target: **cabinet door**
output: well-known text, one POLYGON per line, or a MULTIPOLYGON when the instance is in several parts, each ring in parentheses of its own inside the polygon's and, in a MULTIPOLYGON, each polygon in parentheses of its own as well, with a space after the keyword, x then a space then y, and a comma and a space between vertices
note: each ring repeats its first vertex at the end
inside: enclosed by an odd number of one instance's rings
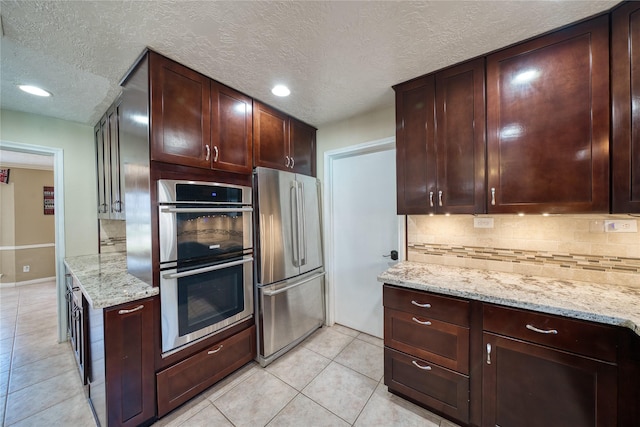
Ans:
POLYGON ((290 151, 291 165, 293 172, 312 176, 316 176, 316 129, 291 117, 290 122, 290 151))
POLYGON ((288 116, 259 102, 254 101, 253 105, 254 135, 254 165, 268 167, 283 170, 290 170, 289 133, 288 116))
POLYGON ((628 2, 612 12, 612 33, 611 38, 612 57, 616 59, 611 61, 612 99, 612 213, 640 213, 640 105, 637 101, 640 97, 640 2, 628 2))
POLYGON ((212 149, 212 167, 216 169, 239 173, 248 174, 252 173, 252 146, 253 142, 252 129, 252 99, 232 89, 212 81, 211 88, 212 110, 211 108, 212 139, 211 143, 212 149))
POLYGON ((139 425, 155 416, 155 389, 154 366, 154 307, 154 299, 150 298, 119 306, 104 312, 105 363, 107 392, 108 425, 139 425))
POLYGON ((485 201, 484 181, 485 177, 485 120, 484 59, 483 58, 436 73, 436 120, 435 135, 437 159, 437 210, 441 213, 483 213, 485 201))
POLYGON ((94 134, 96 149, 97 193, 98 191, 98 219, 109 219, 109 195, 107 190, 110 181, 109 174, 109 147, 107 141, 108 136, 107 134, 108 130, 106 116, 103 116, 94 128, 94 134))
POLYGON ((524 427, 600 427, 617 425, 617 369, 616 365, 537 345, 484 332, 483 393, 483 426, 524 427))
POLYGON ((151 160, 159 161, 189 166, 207 168, 211 168, 210 125, 210 80, 205 76, 150 51, 150 57, 151 148, 151 160))
POLYGON ((396 155, 397 193, 397 214, 422 214, 435 212, 436 172, 434 137, 434 103, 435 99, 434 76, 432 75, 396 87, 396 155))
POLYGON ((608 16, 602 16, 500 51, 487 57, 488 195, 488 212, 541 213, 609 212, 609 69, 608 16))
POLYGON ((121 112, 120 108, 121 102, 118 100, 107 112, 108 142, 109 152, 109 181, 108 185, 109 203, 109 219, 125 219, 123 201, 124 196, 123 192, 121 174, 120 143, 119 138, 120 134, 119 127, 121 112))

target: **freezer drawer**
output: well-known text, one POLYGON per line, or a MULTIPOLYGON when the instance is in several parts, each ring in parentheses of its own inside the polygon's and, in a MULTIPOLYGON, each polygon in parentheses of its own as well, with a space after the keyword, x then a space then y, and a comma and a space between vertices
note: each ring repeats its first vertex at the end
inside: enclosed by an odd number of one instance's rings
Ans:
POLYGON ((295 345, 324 323, 324 271, 304 277, 297 281, 292 281, 279 285, 272 285, 258 288, 258 294, 260 309, 259 324, 259 362, 265 366, 282 350, 284 352, 295 345))

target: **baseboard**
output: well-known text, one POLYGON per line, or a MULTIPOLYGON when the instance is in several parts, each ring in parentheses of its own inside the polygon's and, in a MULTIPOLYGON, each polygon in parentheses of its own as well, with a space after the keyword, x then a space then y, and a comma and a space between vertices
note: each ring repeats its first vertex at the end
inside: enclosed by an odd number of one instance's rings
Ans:
POLYGON ((50 277, 35 279, 26 281, 16 282, 0 283, 0 288, 7 288, 23 286, 38 284, 49 282, 54 282, 55 284, 56 278, 57 277, 54 276, 50 277))

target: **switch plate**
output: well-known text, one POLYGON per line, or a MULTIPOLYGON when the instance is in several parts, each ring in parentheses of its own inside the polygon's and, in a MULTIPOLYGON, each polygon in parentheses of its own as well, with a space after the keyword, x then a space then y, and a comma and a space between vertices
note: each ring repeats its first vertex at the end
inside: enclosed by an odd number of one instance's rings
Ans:
POLYGON ((605 232, 612 233, 610 232, 619 233, 629 233, 638 232, 637 224, 637 220, 604 220, 604 228, 605 232))
POLYGON ((30 265, 24 265, 23 268, 23 272, 26 273, 30 272, 30 265))
POLYGON ((493 218, 485 217, 474 217, 474 228, 490 228, 488 229, 494 228, 494 220, 493 218))

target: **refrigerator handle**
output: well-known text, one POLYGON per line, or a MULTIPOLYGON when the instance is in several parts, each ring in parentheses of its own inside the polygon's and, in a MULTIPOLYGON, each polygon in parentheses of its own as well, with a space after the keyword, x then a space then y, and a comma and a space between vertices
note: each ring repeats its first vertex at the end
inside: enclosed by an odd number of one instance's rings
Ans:
POLYGON ((305 200, 304 191, 304 183, 300 182, 299 184, 300 192, 299 203, 301 214, 301 221, 302 225, 301 234, 302 238, 301 247, 300 264, 305 266, 307 263, 307 253, 306 230, 305 200))
POLYGON ((300 254, 299 235, 299 225, 298 202, 298 190, 296 181, 292 181, 290 188, 290 199, 291 219, 292 217, 291 226, 291 234, 293 250, 292 249, 293 265, 296 267, 300 267, 299 258, 300 254))

